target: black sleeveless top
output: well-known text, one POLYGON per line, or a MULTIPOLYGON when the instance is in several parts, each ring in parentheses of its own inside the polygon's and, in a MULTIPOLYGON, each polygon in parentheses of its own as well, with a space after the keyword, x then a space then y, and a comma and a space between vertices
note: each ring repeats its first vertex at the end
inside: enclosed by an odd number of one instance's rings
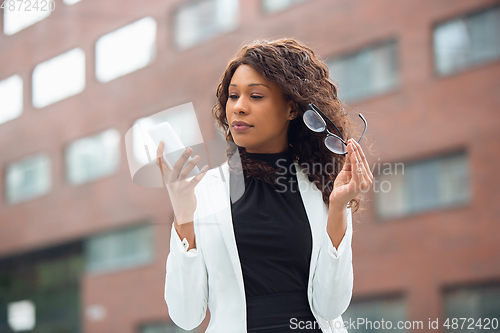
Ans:
POLYGON ((299 189, 291 152, 289 148, 286 152, 266 154, 262 153, 247 153, 248 158, 264 161, 277 168, 278 180, 276 184, 272 185, 252 177, 245 179, 245 190, 242 196, 231 205, 234 232, 243 276, 247 305, 247 327, 249 332, 295 332, 300 331, 294 323, 293 318, 299 321, 313 321, 317 330, 308 329, 307 332, 321 332, 308 303, 307 292, 312 244, 312 236, 311 229, 299 189))

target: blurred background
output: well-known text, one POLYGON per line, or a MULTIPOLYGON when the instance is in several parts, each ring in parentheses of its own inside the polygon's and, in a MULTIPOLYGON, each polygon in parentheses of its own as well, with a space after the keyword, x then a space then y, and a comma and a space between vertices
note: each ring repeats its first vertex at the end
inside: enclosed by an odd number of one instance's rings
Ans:
MULTIPOLYGON (((353 245, 354 288, 352 302, 343 320, 411 321, 406 329, 349 328, 350 332, 378 332, 447 331, 443 324, 447 318, 473 318, 473 329, 449 329, 453 332, 499 332, 500 306, 500 175, 500 1, 486 0, 158 0, 137 1, 99 0, 4 1, 0 19, 0 217, 0 332, 170 333, 185 332, 171 323, 163 296, 166 261, 173 216, 168 194, 163 188, 139 187, 132 180, 125 153, 124 135, 137 121, 182 104, 193 103, 203 140, 223 140, 210 111, 215 101, 215 90, 228 61, 241 46, 256 39, 292 37, 312 48, 329 66, 332 80, 338 83, 341 98, 354 108, 349 117, 362 126, 357 113, 362 112, 369 124, 362 146, 376 180, 361 205, 367 209, 355 215, 353 245), (489 329, 476 325, 479 318, 490 318, 489 329), (438 329, 429 329, 429 321, 440 320, 438 329), (423 327, 414 327, 412 321, 422 321, 423 327)), ((179 135, 187 141, 193 117, 171 114, 187 130, 179 135)), ((209 311, 205 320, 194 332, 204 332, 209 320, 209 311)))

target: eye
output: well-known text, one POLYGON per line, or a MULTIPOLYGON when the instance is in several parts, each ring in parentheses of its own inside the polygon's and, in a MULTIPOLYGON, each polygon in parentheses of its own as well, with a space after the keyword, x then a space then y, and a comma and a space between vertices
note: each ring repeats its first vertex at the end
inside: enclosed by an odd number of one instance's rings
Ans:
MULTIPOLYGON (((256 95, 252 95, 251 98, 256 99, 260 99, 264 97, 265 96, 256 95)), ((238 96, 234 94, 232 94, 228 96, 229 99, 233 99, 238 98, 238 96)))

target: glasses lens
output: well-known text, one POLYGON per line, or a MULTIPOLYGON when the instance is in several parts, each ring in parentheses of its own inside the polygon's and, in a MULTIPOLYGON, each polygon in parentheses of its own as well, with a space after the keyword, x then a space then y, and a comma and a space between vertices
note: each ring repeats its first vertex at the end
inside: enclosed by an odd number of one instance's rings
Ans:
POLYGON ((339 139, 333 136, 327 136, 325 139, 325 144, 328 149, 337 154, 342 154, 346 153, 345 146, 339 139))
POLYGON ((303 118, 304 122, 309 129, 316 132, 320 132, 324 131, 326 127, 326 123, 325 122, 318 113, 311 110, 308 110, 304 113, 303 118))

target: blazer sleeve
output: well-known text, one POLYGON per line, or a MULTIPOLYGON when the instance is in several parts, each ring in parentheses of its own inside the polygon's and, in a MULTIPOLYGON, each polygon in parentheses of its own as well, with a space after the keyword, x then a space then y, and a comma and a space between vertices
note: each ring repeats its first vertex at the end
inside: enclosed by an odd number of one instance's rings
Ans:
POLYGON ((313 302, 316 312, 323 318, 329 321, 336 319, 345 312, 349 305, 352 297, 353 283, 352 249, 351 245, 352 239, 352 217, 351 208, 347 208, 347 228, 343 238, 337 249, 333 246, 325 226, 322 245, 319 251, 318 258, 312 282, 313 286, 313 302))
POLYGON ((192 330, 201 324, 206 315, 208 300, 208 280, 207 271, 202 250, 197 243, 197 248, 186 251, 189 245, 185 237, 182 242, 172 222, 170 242, 170 252, 167 258, 166 267, 165 292, 164 297, 168 308, 169 316, 176 325, 185 330, 192 330))

